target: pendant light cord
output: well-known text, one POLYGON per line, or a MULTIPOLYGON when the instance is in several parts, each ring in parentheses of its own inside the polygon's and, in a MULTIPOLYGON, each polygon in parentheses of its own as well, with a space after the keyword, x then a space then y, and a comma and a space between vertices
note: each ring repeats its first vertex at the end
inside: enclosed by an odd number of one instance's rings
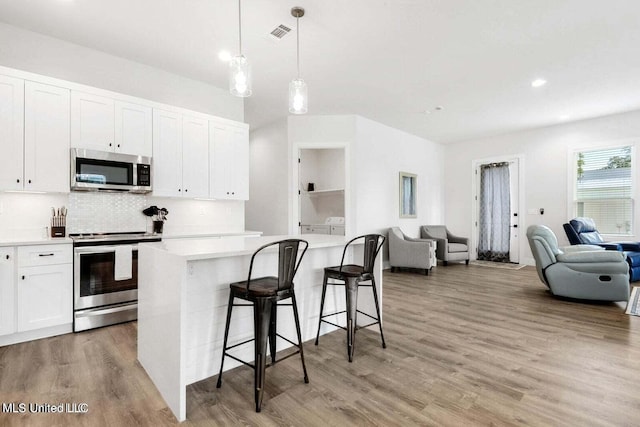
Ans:
POLYGON ((239 55, 242 55, 242 34, 241 21, 242 23, 241 16, 241 0, 238 0, 238 6, 239 14, 238 12, 239 20, 239 55))
POLYGON ((300 77, 300 70, 299 51, 299 18, 297 15, 296 20, 296 26, 297 46, 297 78, 299 81, 300 77))

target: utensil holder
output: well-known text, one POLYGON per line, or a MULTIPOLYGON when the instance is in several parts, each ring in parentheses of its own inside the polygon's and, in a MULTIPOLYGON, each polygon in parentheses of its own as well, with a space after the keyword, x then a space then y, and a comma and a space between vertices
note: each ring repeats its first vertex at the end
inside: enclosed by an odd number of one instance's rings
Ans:
POLYGON ((51 229, 51 237, 53 238, 66 237, 66 227, 64 226, 52 226, 51 229))
POLYGON ((155 220, 157 221, 153 221, 153 233, 156 234, 162 234, 163 230, 164 221, 163 221, 155 220))

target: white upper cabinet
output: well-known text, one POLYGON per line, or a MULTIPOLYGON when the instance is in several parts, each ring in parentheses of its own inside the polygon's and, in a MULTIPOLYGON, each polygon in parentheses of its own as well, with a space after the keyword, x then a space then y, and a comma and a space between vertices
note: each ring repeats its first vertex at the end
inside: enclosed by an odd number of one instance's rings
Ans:
POLYGON ((24 189, 34 191, 57 192, 69 192, 70 132, 70 90, 34 82, 25 81, 25 118, 24 141, 24 189))
POLYGON ((115 151, 119 153, 147 156, 152 156, 152 108, 135 104, 119 101, 115 101, 114 109, 115 115, 115 133, 114 137, 115 145, 115 151))
POLYGON ((248 128, 210 121, 210 194, 212 198, 219 199, 248 200, 249 196, 249 143, 248 128))
POLYGON ((154 196, 205 198, 209 198, 209 137, 208 120, 184 115, 177 113, 153 109, 153 149, 154 155, 153 162, 153 171, 154 175, 153 190, 154 196))
POLYGON ((106 97, 80 92, 72 91, 71 120, 71 146, 76 147, 104 151, 110 151, 136 155, 151 156, 152 152, 152 108, 136 104, 119 101, 106 97))
POLYGON ((183 196, 188 197, 209 198, 209 135, 208 120, 199 118, 195 118, 183 115, 182 163, 182 170, 183 196))
POLYGON ((154 152, 152 169, 153 177, 152 183, 154 196, 178 197, 182 195, 182 114, 155 109, 153 111, 153 152, 154 152))
POLYGON ((0 76, 0 141, 2 141, 2 156, 0 156, 0 190, 22 190, 56 192, 69 192, 70 102, 70 90, 30 81, 0 76))
POLYGON ((0 141, 2 145, 2 154, 0 158, 0 188, 4 190, 23 190, 23 171, 24 111, 24 84, 23 80, 0 75, 0 141))
POLYGON ((73 147, 104 151, 114 151, 114 100, 109 98, 81 92, 72 91, 71 114, 71 146, 73 147))

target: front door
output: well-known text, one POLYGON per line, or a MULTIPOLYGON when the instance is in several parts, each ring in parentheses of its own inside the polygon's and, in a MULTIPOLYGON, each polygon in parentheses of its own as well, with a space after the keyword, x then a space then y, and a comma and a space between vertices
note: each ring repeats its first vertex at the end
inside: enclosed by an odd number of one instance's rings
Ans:
POLYGON ((482 260, 519 263, 520 239, 519 190, 520 185, 519 166, 519 159, 511 158, 496 162, 479 163, 476 168, 477 184, 477 194, 475 198, 477 259, 482 260))

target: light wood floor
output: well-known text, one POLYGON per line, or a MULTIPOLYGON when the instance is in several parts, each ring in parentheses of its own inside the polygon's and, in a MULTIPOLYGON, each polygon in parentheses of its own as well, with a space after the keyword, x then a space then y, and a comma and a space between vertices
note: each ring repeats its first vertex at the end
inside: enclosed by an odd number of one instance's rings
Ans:
MULTIPOLYGON (((590 304, 554 298, 547 293, 531 267, 516 271, 455 264, 437 268, 427 277, 412 272, 385 273, 384 312, 387 349, 382 349, 375 329, 357 332, 355 361, 350 364, 346 359, 344 331, 338 331, 322 337, 318 348, 309 341, 305 347, 310 384, 303 384, 299 358, 293 357, 268 370, 263 413, 254 413, 251 369, 244 367, 225 373, 223 387, 217 391, 214 377, 188 387, 188 420, 183 425, 325 425, 438 426, 488 425, 617 425, 640 425, 640 317, 625 316, 623 303, 590 304)), ((136 322, 111 327, 0 348, 0 397, 2 402, 49 403, 85 402, 90 406, 88 414, 0 414, 0 425, 162 426, 177 423, 136 359, 136 322)))

